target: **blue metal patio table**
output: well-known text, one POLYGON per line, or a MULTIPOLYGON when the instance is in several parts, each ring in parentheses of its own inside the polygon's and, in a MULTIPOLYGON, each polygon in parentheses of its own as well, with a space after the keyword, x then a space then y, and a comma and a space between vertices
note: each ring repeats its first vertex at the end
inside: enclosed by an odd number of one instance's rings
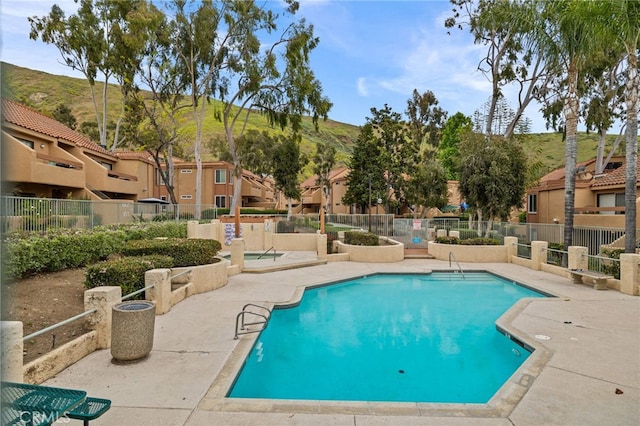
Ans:
POLYGON ((21 383, 0 382, 1 425, 27 425, 31 426, 48 425, 63 417, 75 407, 83 403, 87 396, 86 392, 81 390, 68 389, 21 383))

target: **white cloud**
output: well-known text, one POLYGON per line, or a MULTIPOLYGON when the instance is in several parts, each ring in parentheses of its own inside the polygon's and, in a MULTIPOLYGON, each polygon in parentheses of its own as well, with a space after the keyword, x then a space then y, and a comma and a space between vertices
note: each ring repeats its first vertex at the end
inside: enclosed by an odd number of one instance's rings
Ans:
POLYGON ((362 77, 361 77, 357 79, 357 89, 358 95, 365 97, 369 95, 366 78, 362 77))

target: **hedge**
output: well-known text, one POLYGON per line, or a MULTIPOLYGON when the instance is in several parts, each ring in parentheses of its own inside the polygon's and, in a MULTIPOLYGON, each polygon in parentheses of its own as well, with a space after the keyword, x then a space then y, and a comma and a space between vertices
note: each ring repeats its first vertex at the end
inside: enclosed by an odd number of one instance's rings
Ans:
POLYGON ((97 227, 92 230, 64 229, 51 229, 44 233, 24 231, 6 234, 3 240, 2 265, 5 278, 10 279, 19 279, 28 274, 43 272, 53 272, 71 268, 83 267, 101 260, 114 253, 119 253, 127 241, 158 237, 181 238, 187 238, 187 223, 167 222, 165 223, 144 223, 113 225, 97 227))
POLYGON ((367 246, 379 246, 379 238, 376 234, 368 232, 356 231, 346 231, 344 234, 344 244, 367 246))
MULTIPOLYGON (((89 289, 101 286, 120 286, 122 290, 122 297, 145 287, 145 272, 152 269, 161 268, 170 268, 174 266, 172 257, 162 255, 152 255, 154 256, 130 257, 125 257, 98 263, 88 267, 85 274, 85 287, 89 289)), ((135 298, 142 298, 143 294, 139 297, 135 298)))
POLYGON ((34 232, 23 232, 9 234, 3 241, 2 267, 7 278, 20 278, 30 273, 60 271, 65 269, 82 267, 100 260, 117 251, 122 247, 126 239, 125 234, 119 231, 105 232, 96 232, 88 230, 82 230, 61 229, 59 230, 50 230, 44 235, 34 232))
POLYGON ((499 240, 491 238, 480 238, 462 239, 455 237, 447 236, 445 237, 437 237, 435 240, 436 243, 446 244, 461 245, 499 245, 501 244, 499 240))
POLYGON ((167 239, 139 240, 129 241, 120 252, 125 256, 166 255, 172 257, 175 267, 194 266, 212 263, 216 262, 215 257, 221 248, 220 242, 216 240, 206 239, 182 239, 171 238, 167 239))

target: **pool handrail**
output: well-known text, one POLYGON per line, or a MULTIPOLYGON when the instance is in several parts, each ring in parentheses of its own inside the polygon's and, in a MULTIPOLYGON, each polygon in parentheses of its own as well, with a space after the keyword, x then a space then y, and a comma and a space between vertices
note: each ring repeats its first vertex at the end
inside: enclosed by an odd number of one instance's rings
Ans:
POLYGON ((457 266, 459 271, 461 274, 463 279, 465 279, 465 276, 463 271, 457 260, 456 260, 454 255, 453 252, 449 252, 449 267, 453 266, 451 264, 452 257, 457 266))
POLYGON ((241 312, 236 316, 235 333, 234 340, 237 340, 239 335, 247 334, 252 333, 259 332, 263 330, 267 327, 271 314, 271 310, 263 306, 258 305, 249 303, 243 307, 241 312), (253 315, 262 318, 262 320, 258 320, 255 322, 245 322, 245 315, 247 314, 253 315), (248 307, 253 307, 258 308, 267 312, 267 314, 251 311, 253 310, 247 310, 248 307), (250 326, 251 325, 264 325, 261 328, 253 330, 246 330, 246 326, 250 326))

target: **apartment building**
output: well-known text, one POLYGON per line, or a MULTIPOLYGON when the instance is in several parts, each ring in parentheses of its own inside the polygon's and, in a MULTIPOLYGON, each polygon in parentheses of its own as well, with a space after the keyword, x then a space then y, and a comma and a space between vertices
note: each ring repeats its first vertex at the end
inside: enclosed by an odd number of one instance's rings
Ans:
MULTIPOLYGON (((577 171, 575 189, 575 205, 574 226, 583 226, 612 227, 625 228, 625 169, 626 161, 624 157, 612 157, 603 173, 599 175, 595 174, 596 158, 577 164, 577 171)), ((564 223, 565 218, 564 209, 565 168, 559 168, 542 177, 537 186, 527 191, 527 223, 564 223)), ((640 197, 636 201, 636 222, 640 224, 640 197)), ((640 195, 640 180, 637 176, 636 181, 637 190, 640 195)), ((640 162, 637 169, 640 170, 640 162)))
MULTIPOLYGON (((88 137, 69 128, 54 119, 14 101, 2 99, 2 162, 3 194, 45 198, 133 201, 148 198, 169 198, 156 164, 148 152, 119 151, 112 152, 91 141, 88 137)), ((221 208, 230 207, 233 195, 233 166, 225 161, 203 162, 202 187, 202 204, 216 205, 221 208)), ((276 202, 273 178, 261 177, 244 170, 242 177, 242 207, 275 208, 276 202)), ((175 159, 174 185, 177 202, 181 204, 195 204, 196 163, 175 159)))

